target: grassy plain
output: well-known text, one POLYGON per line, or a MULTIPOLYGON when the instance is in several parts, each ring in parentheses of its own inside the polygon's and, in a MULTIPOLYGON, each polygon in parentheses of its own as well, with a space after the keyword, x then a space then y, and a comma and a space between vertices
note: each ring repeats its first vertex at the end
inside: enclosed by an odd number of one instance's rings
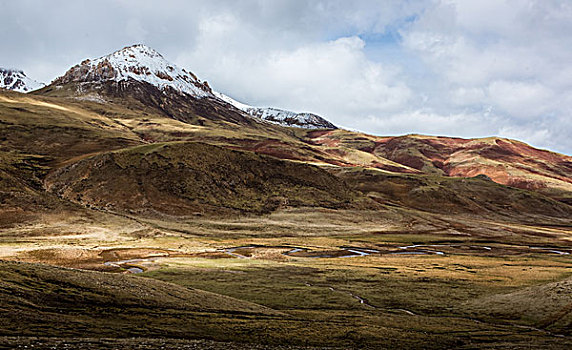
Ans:
POLYGON ((92 272, 88 281, 80 272, 41 265, 5 265, 2 292, 11 294, 29 289, 31 277, 37 290, 52 290, 57 296, 57 303, 44 295, 41 302, 20 307, 29 313, 63 312, 67 321, 34 326, 25 312, 8 312, 10 323, 2 326, 4 335, 21 334, 24 321, 27 336, 51 334, 62 338, 80 336, 87 330, 94 336, 194 339, 201 338, 247 344, 357 348, 525 348, 529 346, 560 349, 570 347, 570 306, 572 267, 570 256, 549 251, 572 252, 571 227, 519 226, 523 233, 513 234, 515 224, 486 221, 465 216, 444 216, 412 211, 406 214, 390 207, 384 212, 297 208, 261 216, 255 215, 230 218, 204 217, 167 220, 135 218, 101 213, 109 219, 106 228, 93 223, 89 230, 100 235, 70 234, 75 228, 58 226, 2 230, 2 259, 23 261, 108 272, 92 272), (160 292, 172 289, 178 291, 213 292, 213 299, 229 297, 225 303, 213 302, 225 308, 243 308, 247 305, 260 305, 256 315, 242 316, 224 311, 206 312, 187 307, 196 298, 184 295, 173 300, 170 293, 160 292), (340 258, 308 257, 309 252, 333 253, 349 247, 379 250, 371 255, 340 258), (114 284, 128 282, 132 285, 121 295, 109 291, 114 284), (109 261, 138 259, 145 259, 116 267, 103 265, 109 261), (130 267, 140 267, 144 272, 129 276, 122 275, 130 267), (306 249, 305 253, 284 254, 296 247, 306 249), (159 291, 143 296, 138 292, 147 288, 159 291), (454 228, 456 222, 464 224, 462 232, 454 228), (511 295, 518 295, 517 301, 507 303, 511 295), (54 275, 80 274, 63 279, 54 275), (91 281, 99 279, 106 281, 103 286, 91 281), (431 245, 424 247, 402 248, 410 245, 431 245), (130 306, 129 295, 133 295, 135 306, 130 306))

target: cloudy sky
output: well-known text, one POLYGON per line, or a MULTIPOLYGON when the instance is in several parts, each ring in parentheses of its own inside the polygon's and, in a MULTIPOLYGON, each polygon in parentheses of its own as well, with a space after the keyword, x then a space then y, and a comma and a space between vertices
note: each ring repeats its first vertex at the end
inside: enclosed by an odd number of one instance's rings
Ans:
POLYGON ((0 0, 0 66, 24 69, 29 76, 44 82, 50 81, 84 59, 98 57, 135 43, 143 43, 156 49, 169 60, 192 71, 215 89, 248 104, 315 112, 342 126, 379 135, 418 133, 467 137, 500 136, 519 139, 536 146, 572 154, 572 0, 475 0, 365 1, 259 0, 181 1, 173 0, 57 1, 0 0))

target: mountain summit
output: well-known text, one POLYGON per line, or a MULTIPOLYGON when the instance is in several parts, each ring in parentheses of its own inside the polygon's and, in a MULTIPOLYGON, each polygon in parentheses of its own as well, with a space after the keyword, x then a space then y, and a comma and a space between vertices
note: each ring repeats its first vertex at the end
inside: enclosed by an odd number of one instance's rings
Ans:
POLYGON ((21 70, 12 69, 0 68, 0 88, 22 92, 28 92, 36 90, 44 86, 45 85, 30 78, 21 70))
POLYGON ((139 44, 123 48, 113 53, 93 60, 88 59, 73 67, 63 76, 57 79, 54 83, 59 85, 75 82, 93 82, 112 81, 119 82, 132 80, 148 83, 162 90, 170 88, 197 98, 212 97, 212 92, 207 82, 202 82, 193 74, 165 60, 163 56, 152 48, 139 44))
POLYGON ((336 129, 335 125, 314 114, 308 113, 299 113, 273 108, 259 108, 242 104, 223 94, 213 91, 206 81, 199 80, 196 75, 166 60, 160 53, 144 45, 138 44, 129 46, 105 56, 93 60, 87 59, 70 69, 40 93, 52 96, 62 97, 71 95, 75 98, 100 102, 117 102, 124 103, 129 100, 135 100, 142 104, 159 110, 171 118, 186 122, 202 124, 201 119, 222 120, 240 124, 248 124, 261 119, 276 124, 312 129, 336 129), (229 104, 237 108, 230 108, 229 104))
POLYGON ((70 69, 46 88, 37 93, 54 97, 65 97, 102 103, 110 103, 135 109, 146 109, 148 113, 158 113, 170 118, 190 124, 203 125, 206 120, 217 123, 229 123, 243 125, 253 123, 253 119, 236 109, 225 108, 226 103, 215 97, 207 82, 200 81, 196 75, 169 62, 158 52, 144 45, 133 45, 96 59, 87 59, 70 69))

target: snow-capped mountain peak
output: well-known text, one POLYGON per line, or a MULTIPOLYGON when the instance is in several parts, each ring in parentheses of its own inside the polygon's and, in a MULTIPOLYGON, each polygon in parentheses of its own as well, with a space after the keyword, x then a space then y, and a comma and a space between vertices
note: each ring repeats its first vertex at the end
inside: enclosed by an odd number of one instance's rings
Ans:
POLYGON ((0 88, 22 92, 28 92, 36 90, 44 87, 44 84, 36 81, 26 76, 26 75, 22 70, 12 69, 0 68, 0 88))
POLYGON ((335 125, 323 118, 313 113, 299 113, 281 109, 269 107, 256 107, 244 104, 235 100, 230 97, 218 92, 213 92, 216 97, 249 114, 250 116, 285 126, 291 126, 309 129, 338 129, 335 125))
POLYGON ((149 91, 137 88, 133 90, 126 89, 132 82, 144 82, 157 88, 169 96, 171 92, 175 91, 194 98, 210 98, 223 101, 235 107, 253 117, 277 124, 312 129, 336 129, 335 125, 317 115, 310 113, 298 113, 275 108, 262 108, 250 106, 239 102, 227 96, 211 90, 208 83, 200 81, 194 74, 167 61, 160 53, 149 47, 139 44, 124 48, 105 56, 92 60, 88 59, 73 67, 51 84, 57 87, 70 83, 78 84, 77 90, 80 95, 89 90, 85 84, 90 85, 97 90, 102 89, 102 83, 113 82, 114 91, 133 91, 148 102, 149 91))
POLYGON ((170 88, 197 98, 212 96, 212 91, 206 82, 202 82, 192 73, 169 62, 159 53, 153 49, 144 45, 139 44, 123 48, 113 53, 93 60, 88 59, 73 67, 63 76, 57 79, 54 83, 59 84, 74 82, 127 81, 131 79, 151 84, 162 90, 170 88))

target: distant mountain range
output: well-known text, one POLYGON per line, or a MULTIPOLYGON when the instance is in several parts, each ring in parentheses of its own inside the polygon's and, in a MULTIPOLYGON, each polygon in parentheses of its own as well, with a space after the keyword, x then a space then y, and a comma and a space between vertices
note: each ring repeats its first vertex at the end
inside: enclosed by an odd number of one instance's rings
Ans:
MULTIPOLYGON (((66 163, 89 154, 105 152, 130 146, 161 142, 199 142, 271 156, 279 159, 329 167, 331 171, 338 169, 375 169, 386 173, 413 176, 478 178, 490 182, 534 192, 565 203, 572 203, 572 157, 535 148, 518 141, 500 138, 468 139, 414 135, 383 137, 340 129, 325 119, 310 113, 297 113, 279 109, 254 107, 237 101, 212 89, 206 81, 201 81, 196 75, 169 62, 158 52, 143 45, 134 45, 96 59, 84 60, 48 85, 43 87, 18 71, 4 71, 4 88, 29 92, 28 97, 37 99, 35 106, 47 104, 83 113, 76 124, 69 119, 51 119, 46 116, 24 132, 14 126, 5 132, 5 143, 26 154, 38 154, 66 163), (44 135, 45 127, 55 131, 44 135)), ((5 111, 6 125, 16 125, 36 116, 20 110, 18 117, 10 117, 14 111, 9 109, 5 111)), ((53 180, 61 189, 76 180, 67 178, 64 182, 53 180)), ((220 155, 221 162, 229 157, 220 155)), ((98 197, 92 203, 103 200, 98 197)), ((298 178, 295 183, 304 182, 298 178)))

